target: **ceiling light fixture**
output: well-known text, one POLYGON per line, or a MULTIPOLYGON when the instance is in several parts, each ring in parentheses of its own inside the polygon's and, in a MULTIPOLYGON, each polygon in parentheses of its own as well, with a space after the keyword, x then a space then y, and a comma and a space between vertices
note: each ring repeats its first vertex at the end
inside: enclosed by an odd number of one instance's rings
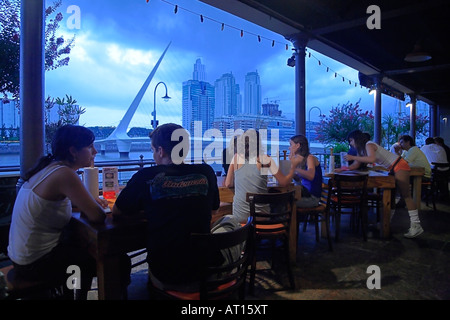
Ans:
POLYGON ((413 51, 409 53, 405 56, 404 60, 408 62, 424 62, 429 60, 433 58, 432 57, 428 52, 423 51, 420 45, 415 43, 413 51))

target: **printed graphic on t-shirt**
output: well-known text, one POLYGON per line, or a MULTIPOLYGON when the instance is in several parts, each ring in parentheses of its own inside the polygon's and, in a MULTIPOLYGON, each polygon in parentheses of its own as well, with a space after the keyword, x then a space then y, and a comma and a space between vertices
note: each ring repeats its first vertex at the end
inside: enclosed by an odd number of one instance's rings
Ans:
POLYGON ((153 200, 172 198, 180 198, 192 196, 197 196, 201 195, 206 196, 208 193, 208 181, 205 175, 199 174, 191 174, 180 176, 166 176, 165 173, 161 173, 156 175, 153 180, 149 181, 150 191, 153 200))

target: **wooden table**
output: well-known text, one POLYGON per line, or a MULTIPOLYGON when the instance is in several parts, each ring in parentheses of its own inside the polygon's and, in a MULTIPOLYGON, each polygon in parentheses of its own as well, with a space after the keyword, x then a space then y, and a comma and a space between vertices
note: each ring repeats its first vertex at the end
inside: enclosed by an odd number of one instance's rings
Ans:
MULTIPOLYGON (((391 196, 392 192, 395 192, 395 177, 388 175, 388 171, 377 171, 369 170, 369 177, 367 185, 368 188, 380 188, 383 192, 383 208, 381 218, 381 222, 380 237, 387 240, 390 236, 390 213, 392 204, 391 201, 391 196)), ((420 209, 421 199, 421 187, 422 177, 424 173, 424 168, 420 167, 411 167, 410 175, 413 179, 413 199, 415 202, 418 209, 420 209)), ((324 175, 325 179, 324 180, 326 183, 326 177, 330 178, 334 175, 328 173, 324 175)), ((326 231, 322 223, 322 235, 326 235, 326 231)))
MULTIPOLYGON (((291 218, 291 226, 289 235, 290 239, 289 241, 290 245, 289 251, 291 263, 295 263, 296 259, 297 247, 297 229, 296 231, 297 222, 296 224, 297 215, 293 214, 291 218)), ((217 177, 218 184, 219 190, 220 201, 223 203, 231 203, 232 205, 234 194, 234 188, 228 188, 224 186, 225 177, 217 177)), ((296 191, 295 196, 296 200, 299 200, 301 196, 301 191, 300 187, 293 184, 291 184, 285 187, 280 186, 274 183, 268 183, 268 189, 276 190, 280 192, 286 192, 294 190, 296 191)), ((294 202, 293 212, 296 212, 296 202, 294 202)))
MULTIPOLYGON (((379 188, 383 190, 383 196, 382 200, 383 204, 383 208, 381 218, 381 222, 380 237, 385 239, 389 238, 390 234, 390 218, 391 200, 391 196, 392 190, 395 190, 395 180, 394 176, 388 175, 388 172, 368 171, 369 176, 367 184, 367 188, 379 188)), ((328 174, 324 174, 324 182, 327 183, 329 178, 332 178, 334 174, 326 173, 328 174)), ((326 230, 324 227, 325 224, 322 224, 321 228, 322 236, 326 235, 326 230)), ((365 171, 364 174, 368 174, 365 171)))
POLYGON ((79 213, 75 212, 72 216, 69 226, 70 229, 77 238, 81 246, 86 246, 91 256, 95 258, 97 263, 98 296, 99 300, 115 300, 121 298, 119 259, 122 254, 145 248, 146 244, 146 236, 147 224, 143 216, 122 218, 120 221, 113 220, 111 215, 108 216, 104 224, 95 224, 90 222, 79 213))

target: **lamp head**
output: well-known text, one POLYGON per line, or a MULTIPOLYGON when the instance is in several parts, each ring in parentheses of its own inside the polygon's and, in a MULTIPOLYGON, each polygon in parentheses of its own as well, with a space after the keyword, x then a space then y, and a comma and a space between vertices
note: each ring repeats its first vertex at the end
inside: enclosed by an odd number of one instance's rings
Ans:
POLYGON ((287 65, 291 67, 295 67, 295 57, 293 54, 287 61, 287 65))

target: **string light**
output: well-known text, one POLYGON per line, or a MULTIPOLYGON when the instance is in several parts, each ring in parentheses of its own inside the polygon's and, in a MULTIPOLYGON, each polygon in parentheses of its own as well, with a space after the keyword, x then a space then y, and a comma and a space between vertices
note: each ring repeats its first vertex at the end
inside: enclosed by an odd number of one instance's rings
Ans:
MULTIPOLYGON (((203 15, 182 7, 181 7, 166 0, 159 0, 165 3, 174 7, 174 13, 177 14, 179 8, 181 9, 195 15, 199 16, 202 23, 203 23, 205 18, 213 22, 217 23, 221 25, 221 31, 223 31, 226 26, 233 29, 240 31, 240 37, 244 37, 244 32, 251 35, 256 37, 258 42, 262 42, 262 39, 266 40, 271 41, 271 46, 274 47, 276 42, 281 43, 272 39, 267 38, 263 36, 250 32, 243 29, 232 26, 203 15)), ((328 66, 325 65, 327 74, 330 71, 334 72, 334 76, 336 79, 339 75, 341 77, 343 82, 345 82, 346 78, 334 71, 328 66)), ((322 61, 318 59, 308 50, 308 57, 316 59, 318 61, 318 65, 321 66, 323 65, 322 61)), ((285 45, 285 49, 289 51, 289 46, 287 43, 283 43, 285 45)), ((349 85, 352 85, 352 80, 348 79, 349 85)), ((355 87, 357 87, 357 82, 353 81, 355 87)), ((146 0, 147 4, 150 0, 146 0)), ((360 85, 362 90, 363 86, 360 85)), ((305 54, 306 56, 306 51, 305 54)))
MULTIPOLYGON (((202 23, 203 23, 205 18, 213 22, 217 23, 221 25, 221 31, 223 31, 225 27, 226 26, 232 29, 238 30, 240 32, 240 36, 243 37, 244 33, 252 35, 258 38, 258 42, 261 42, 263 39, 272 42, 272 47, 274 47, 276 42, 281 44, 281 42, 250 32, 224 23, 203 15, 177 5, 167 0, 160 0, 160 1, 165 3, 174 7, 174 12, 177 13, 179 9, 183 10, 192 14, 199 16, 202 23)), ((287 50, 289 49, 289 45, 283 42, 282 44, 285 44, 287 50)), ((146 0, 147 4, 150 0, 146 0)))
MULTIPOLYGON (((319 59, 312 54, 311 51, 307 50, 308 52, 308 56, 309 58, 313 58, 317 60, 319 66, 322 66, 326 67, 326 71, 327 73, 330 71, 334 72, 334 77, 337 78, 338 76, 341 77, 344 83, 346 79, 348 81, 349 85, 355 84, 355 87, 357 87, 357 81, 352 81, 351 79, 347 79, 347 78, 339 74, 328 66, 327 66, 319 59)), ((305 53, 306 55, 306 52, 305 53)), ((362 86, 361 87, 362 89, 362 86)))

